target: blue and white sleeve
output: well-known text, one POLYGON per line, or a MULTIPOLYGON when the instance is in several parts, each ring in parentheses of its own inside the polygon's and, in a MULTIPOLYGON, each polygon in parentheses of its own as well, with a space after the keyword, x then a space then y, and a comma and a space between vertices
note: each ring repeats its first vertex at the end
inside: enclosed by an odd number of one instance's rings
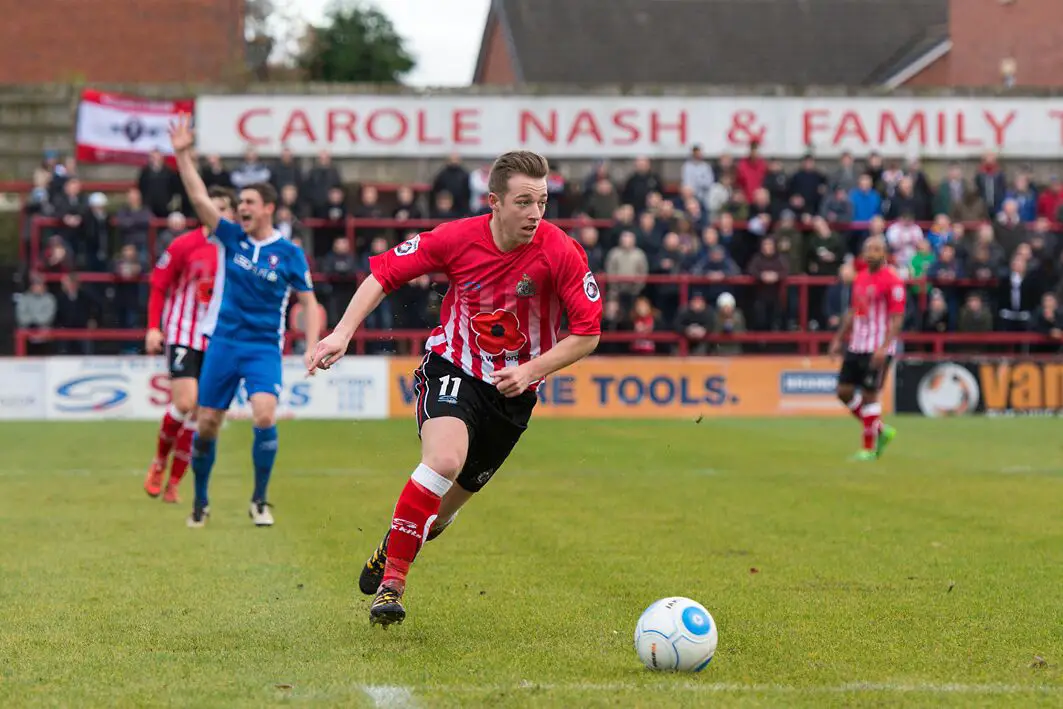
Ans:
POLYGON ((237 248, 240 241, 245 235, 243 229, 237 224, 224 218, 219 220, 218 224, 213 235, 224 247, 231 250, 237 248))
POLYGON ((294 250, 290 265, 289 280, 290 285, 295 291, 306 292, 313 291, 314 287, 308 262, 304 252, 297 247, 294 250))

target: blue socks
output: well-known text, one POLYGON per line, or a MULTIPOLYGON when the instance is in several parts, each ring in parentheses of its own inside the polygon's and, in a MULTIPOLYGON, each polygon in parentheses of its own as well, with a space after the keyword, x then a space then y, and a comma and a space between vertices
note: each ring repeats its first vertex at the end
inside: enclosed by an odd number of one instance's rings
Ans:
POLYGON ((215 461, 216 453, 216 440, 207 440, 201 439, 197 431, 193 438, 192 457, 191 465, 194 473, 195 493, 195 500, 197 504, 208 505, 208 487, 211 471, 215 461))
POLYGON ((255 483, 252 501, 257 502, 265 501, 267 488, 278 449, 278 437, 276 425, 268 428, 254 428, 254 441, 252 451, 252 457, 255 473, 255 483))

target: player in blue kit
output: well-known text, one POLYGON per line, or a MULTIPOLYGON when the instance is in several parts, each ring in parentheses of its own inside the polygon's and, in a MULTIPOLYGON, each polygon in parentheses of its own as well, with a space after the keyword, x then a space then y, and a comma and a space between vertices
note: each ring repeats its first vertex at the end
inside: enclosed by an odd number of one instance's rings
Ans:
POLYGON ((170 134, 182 182, 201 222, 209 228, 219 248, 218 266, 204 330, 210 337, 199 381, 199 419, 192 452, 195 492, 193 511, 187 521, 189 527, 203 527, 208 517, 208 482, 215 459, 216 441, 226 412, 243 380, 251 404, 254 429, 252 456, 255 483, 248 514, 256 526, 271 526, 274 521, 267 498, 267 488, 277 451, 276 409, 282 386, 282 350, 290 291, 295 290, 306 313, 307 357, 315 348, 320 330, 319 311, 305 253, 272 227, 277 198, 276 190, 268 184, 250 185, 240 191, 237 209, 239 224, 223 219, 210 199, 192 156, 194 137, 189 116, 182 115, 171 125, 170 134))

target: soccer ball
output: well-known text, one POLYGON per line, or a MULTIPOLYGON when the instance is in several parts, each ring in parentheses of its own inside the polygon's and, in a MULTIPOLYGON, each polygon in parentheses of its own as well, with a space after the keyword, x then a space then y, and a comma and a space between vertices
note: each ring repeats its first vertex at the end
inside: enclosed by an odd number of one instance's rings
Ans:
POLYGON ((667 671, 700 672, 709 664, 717 647, 718 637, 716 624, 709 612, 700 604, 688 598, 680 597, 670 597, 659 600, 648 607, 639 619, 634 634, 634 643, 637 654, 646 667, 652 670, 667 671))

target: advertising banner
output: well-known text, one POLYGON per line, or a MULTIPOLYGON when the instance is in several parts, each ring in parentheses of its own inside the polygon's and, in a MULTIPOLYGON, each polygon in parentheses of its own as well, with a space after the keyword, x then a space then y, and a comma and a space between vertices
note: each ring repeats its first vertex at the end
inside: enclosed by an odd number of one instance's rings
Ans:
POLYGON ((981 358, 965 360, 941 361, 902 360, 896 366, 896 408, 899 413, 916 413, 931 417, 974 415, 1003 416, 1057 416, 1063 414, 1063 361, 1019 358, 981 358))
POLYGON ((46 367, 44 359, 19 359, 0 359, 0 420, 31 420, 44 418, 45 408, 44 395, 45 391, 46 367))
MULTIPOLYGON (((164 359, 160 357, 129 356, 125 357, 57 357, 41 360, 45 365, 43 418, 83 420, 106 419, 159 419, 170 403, 170 383, 164 359)), ((386 417, 388 402, 387 378, 388 368, 386 359, 373 357, 350 357, 342 360, 332 369, 307 379, 301 357, 285 357, 283 369, 283 383, 278 412, 279 418, 326 419, 365 419, 386 417)), ((241 384, 229 413, 230 419, 250 418, 250 407, 246 392, 241 384)))
POLYGON ((752 141, 759 141, 764 155, 795 158, 810 150, 822 157, 834 157, 847 150, 861 155, 875 149, 885 154, 943 159, 979 156, 988 150, 998 150, 1005 157, 1063 158, 1063 101, 1055 98, 931 97, 681 97, 386 95, 206 95, 196 99, 199 152, 236 156, 254 145, 263 155, 277 155, 284 145, 305 157, 327 150, 337 157, 444 157, 454 152, 468 157, 491 158, 511 149, 530 149, 555 157, 684 157, 699 143, 708 155, 745 152, 752 141))
MULTIPOLYGON (((835 398, 838 365, 827 358, 749 356, 733 358, 663 358, 592 357, 549 377, 540 388, 535 417, 590 418, 688 418, 723 416, 843 416, 849 413, 835 398)), ((420 358, 392 358, 389 379, 392 417, 410 416, 416 396, 413 372, 420 363, 420 358)), ((892 396, 884 390, 884 410, 891 410, 892 396)))

